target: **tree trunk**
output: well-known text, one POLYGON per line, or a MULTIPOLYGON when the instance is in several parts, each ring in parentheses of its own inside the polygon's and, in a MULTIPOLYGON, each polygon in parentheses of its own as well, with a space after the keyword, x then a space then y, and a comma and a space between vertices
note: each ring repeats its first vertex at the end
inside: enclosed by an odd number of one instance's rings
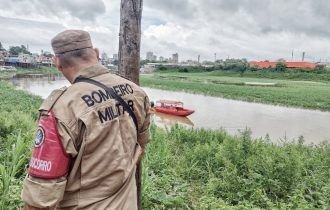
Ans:
MULTIPOLYGON (((129 79, 135 83, 139 85, 140 54, 141 28, 141 24, 142 10, 143 0, 121 0, 120 23, 119 46, 119 62, 118 66, 119 74, 129 79)), ((136 176, 137 192, 137 201, 138 209, 142 210, 142 164, 141 162, 137 164, 136 176)))
POLYGON ((141 24, 142 8, 143 0, 121 0, 120 28, 119 41, 119 65, 118 63, 119 74, 128 78, 137 84, 139 84, 140 55, 141 28, 141 24))

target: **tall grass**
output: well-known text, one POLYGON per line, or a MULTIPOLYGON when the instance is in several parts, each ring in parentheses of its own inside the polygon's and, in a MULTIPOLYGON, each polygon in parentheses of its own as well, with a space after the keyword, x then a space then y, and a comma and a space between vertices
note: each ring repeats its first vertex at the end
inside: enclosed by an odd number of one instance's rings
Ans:
POLYGON ((39 97, 32 96, 22 91, 14 90, 12 86, 0 82, 0 95, 1 99, 0 106, 0 210, 17 209, 21 209, 22 203, 20 197, 22 180, 25 173, 25 169, 28 161, 31 146, 35 130, 37 114, 37 109, 40 104, 41 100, 39 97))
POLYGON ((282 145, 276 145, 266 140, 258 139, 251 140, 249 131, 245 131, 241 135, 236 137, 228 135, 225 131, 192 130, 180 127, 173 127, 166 131, 153 126, 152 131, 153 140, 148 149, 147 154, 144 160, 144 198, 143 202, 145 209, 263 209, 327 209, 330 205, 330 148, 328 144, 316 146, 307 146, 301 143, 286 143, 282 145))

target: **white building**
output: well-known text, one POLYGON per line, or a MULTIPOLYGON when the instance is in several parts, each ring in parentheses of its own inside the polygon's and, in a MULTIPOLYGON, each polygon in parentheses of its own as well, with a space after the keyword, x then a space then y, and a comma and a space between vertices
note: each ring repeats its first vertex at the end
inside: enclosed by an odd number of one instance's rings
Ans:
POLYGON ((37 60, 39 56, 37 55, 33 55, 20 53, 18 56, 18 62, 20 63, 33 64, 37 63, 37 60))
POLYGON ((178 53, 176 53, 172 55, 172 62, 175 63, 179 63, 179 57, 178 53))
POLYGON ((146 60, 153 61, 153 59, 154 55, 153 52, 147 52, 146 55, 146 60))

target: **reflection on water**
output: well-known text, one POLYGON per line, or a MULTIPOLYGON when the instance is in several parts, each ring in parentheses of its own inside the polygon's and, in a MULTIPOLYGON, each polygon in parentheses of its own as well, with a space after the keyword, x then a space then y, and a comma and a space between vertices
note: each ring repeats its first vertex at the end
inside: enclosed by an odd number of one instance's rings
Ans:
MULTIPOLYGON (((319 143, 330 138, 330 112, 324 112, 312 110, 308 110, 261 104, 238 101, 181 92, 166 91, 149 88, 143 88, 149 96, 151 101, 155 101, 161 99, 166 99, 183 101, 188 109, 192 109, 196 112, 187 118, 185 118, 158 113, 154 113, 154 121, 159 125, 166 126, 170 126, 177 123, 193 128, 224 129, 231 134, 237 134, 241 129, 250 128, 254 137, 264 137, 268 134, 273 141, 277 141, 284 138, 291 140, 304 136, 306 143, 319 143)), ((49 95, 52 90, 71 84, 60 75, 49 75, 44 77, 24 78, 13 78, 12 83, 20 88, 45 98, 49 95)))
POLYGON ((36 75, 30 75, 29 77, 19 78, 12 78, 12 84, 22 89, 26 90, 36 95, 38 95, 42 97, 42 98, 46 98, 53 90, 60 88, 64 86, 68 86, 71 84, 60 74, 51 74, 47 75, 42 75, 44 76, 36 75))
POLYGON ((164 126, 174 126, 172 125, 178 124, 186 126, 192 128, 194 127, 194 123, 187 117, 182 117, 170 115, 158 112, 151 112, 153 113, 153 117, 154 121, 157 125, 164 126))
POLYGON ((273 141, 288 139, 288 140, 297 139, 301 136, 304 136, 306 143, 319 143, 325 140, 330 140, 330 112, 324 112, 313 110, 308 110, 302 109, 245 102, 207 96, 192 94, 181 92, 166 91, 149 88, 144 88, 149 96, 151 101, 156 101, 160 99, 168 99, 182 101, 185 103, 185 107, 196 111, 188 117, 194 124, 194 128, 224 129, 231 134, 238 134, 239 130, 243 130, 247 128, 251 129, 254 138, 264 137, 268 134, 273 141))

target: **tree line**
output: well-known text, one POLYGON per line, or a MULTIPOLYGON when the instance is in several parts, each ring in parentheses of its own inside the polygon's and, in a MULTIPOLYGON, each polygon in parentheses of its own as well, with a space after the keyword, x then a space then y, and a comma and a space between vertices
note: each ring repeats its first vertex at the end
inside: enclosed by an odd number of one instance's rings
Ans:
MULTIPOLYGON (((287 65, 283 62, 277 62, 275 67, 259 68, 255 66, 251 66, 246 59, 227 59, 225 60, 218 60, 210 67, 203 67, 202 65, 198 66, 193 66, 177 67, 178 71, 181 72, 187 72, 208 71, 217 71, 215 70, 225 71, 238 72, 242 74, 247 71, 264 71, 283 72, 288 71, 287 65)), ((313 72, 326 71, 326 67, 323 65, 317 65, 313 72)), ((160 65, 158 68, 158 70, 162 71, 170 69, 174 69, 172 67, 168 67, 160 65)), ((310 72, 310 69, 299 68, 295 68, 294 71, 301 72, 307 71, 310 72)))

